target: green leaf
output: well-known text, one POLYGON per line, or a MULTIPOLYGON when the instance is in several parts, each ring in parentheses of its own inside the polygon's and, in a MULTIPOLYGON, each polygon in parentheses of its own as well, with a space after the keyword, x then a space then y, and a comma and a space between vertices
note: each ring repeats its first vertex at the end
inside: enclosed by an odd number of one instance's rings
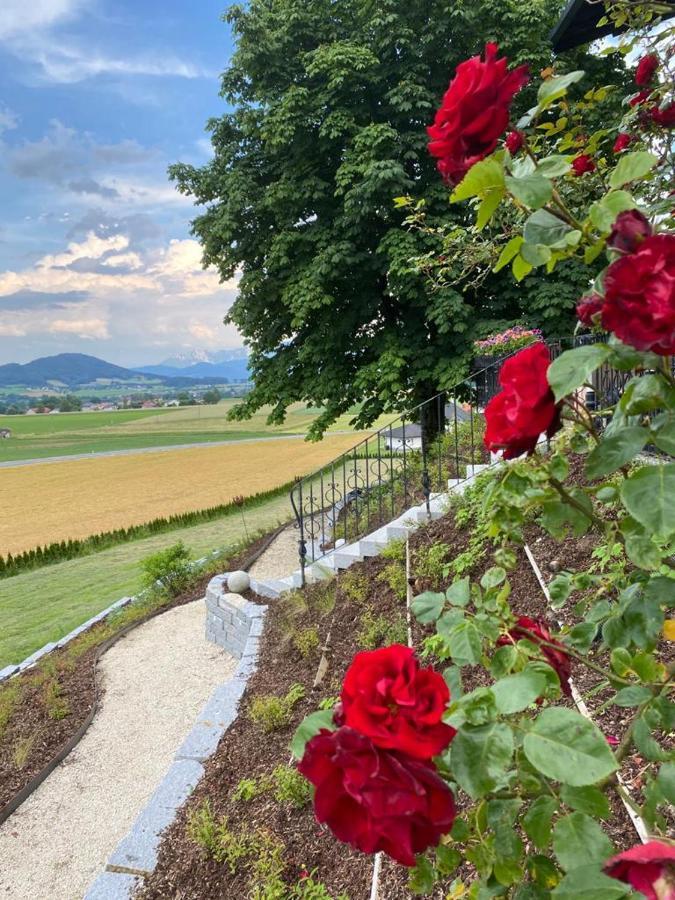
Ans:
POLYGON ((521 248, 520 252, 523 259, 528 263, 534 267, 540 266, 546 264, 551 258, 551 252, 547 246, 524 243, 521 248))
POLYGON ((628 513, 652 533, 663 538, 669 538, 675 531, 675 504, 672 499, 675 495, 675 463, 668 464, 647 465, 632 474, 621 486, 621 497, 628 513))
POLYGON ((592 373, 605 361, 610 354, 610 349, 606 344, 600 344, 587 345, 566 351, 553 361, 548 370, 547 377, 556 399, 560 400, 575 390, 587 381, 592 373))
POLYGON ((566 74, 550 78, 542 82, 539 88, 537 98, 539 107, 543 108, 566 94, 569 87, 583 78, 585 74, 583 70, 576 70, 566 74))
POLYGON ((652 692, 646 687, 639 685, 632 685, 624 688, 617 692, 612 701, 616 705, 622 707, 631 707, 638 706, 652 697, 652 692))
POLYGON ((630 886, 603 874, 596 865, 577 868, 568 873, 553 891, 551 896, 557 900, 618 900, 630 892, 630 886))
POLYGON ((470 580, 468 576, 462 579, 454 582, 447 589, 444 596, 451 605, 461 607, 466 607, 470 600, 470 580))
POLYGON ((563 869, 567 871, 576 869, 596 863, 601 864, 612 855, 613 849, 612 843, 596 821, 582 812, 573 812, 559 820, 553 830, 553 847, 556 858, 563 869))
POLYGON ((518 652, 516 647, 510 643, 497 649, 492 658, 490 666, 490 672, 495 679, 498 679, 510 672, 515 664, 518 657, 518 652))
POLYGON ((563 802, 570 808, 597 818, 609 818, 611 813, 607 796, 600 790, 594 786, 574 787, 565 784, 561 790, 560 795, 563 802))
POLYGON ((546 678, 539 672, 527 668, 521 672, 507 676, 496 682, 491 688, 495 698, 498 711, 504 715, 509 715, 523 710, 535 702, 537 698, 543 694, 546 687, 546 678))
POLYGON ((570 171, 572 156, 552 155, 539 160, 537 167, 537 172, 541 175, 551 178, 564 175, 570 171))
POLYGON ((647 175, 658 162, 658 157, 647 151, 636 151, 622 154, 620 159, 616 167, 609 177, 609 183, 611 188, 618 188, 625 184, 642 178, 647 175))
POLYGON ((525 736, 523 744, 524 753, 531 764, 545 776, 573 786, 582 786, 592 784, 609 775, 617 769, 616 760, 611 752, 601 731, 591 722, 572 710, 561 708, 549 708, 540 713, 531 731, 525 736))
POLYGON ((315 712, 306 717, 300 724, 297 729, 291 742, 290 748, 294 759, 301 759, 304 753, 305 746, 309 740, 319 733, 322 729, 335 730, 336 726, 333 720, 333 709, 328 709, 315 712))
POLYGON ((503 196, 505 189, 503 167, 493 156, 474 164, 456 188, 450 198, 451 203, 458 202, 476 196, 483 198, 496 191, 503 196))
POLYGON ((549 843, 552 829, 552 817, 558 806, 557 800, 550 796, 541 796, 535 801, 522 819, 522 824, 525 832, 538 850, 545 850, 549 843))
POLYGON ((567 238, 574 230, 568 224, 544 209, 539 209, 526 220, 523 231, 524 241, 530 244, 539 244, 550 247, 565 247, 567 238))
POLYGON ((619 405, 621 411, 630 416, 647 413, 659 408, 671 408, 675 403, 675 393, 671 387, 667 385, 663 378, 655 374, 646 374, 633 377, 625 387, 619 405))
POLYGON ((479 205, 476 222, 476 228, 480 231, 489 223, 500 204, 503 198, 503 193, 497 190, 487 194, 481 201, 479 205))
POLYGON ((461 672, 460 668, 456 666, 450 666, 443 670, 443 677, 447 684, 450 692, 450 697, 453 702, 459 700, 464 693, 463 688, 461 672))
POLYGON ((462 861, 462 855, 455 849, 446 845, 440 845, 436 850, 436 867, 439 873, 444 876, 450 875, 458 868, 462 861))
POLYGON ((469 621, 461 621, 451 629, 447 637, 448 647, 454 663, 474 665, 480 662, 482 649, 482 637, 475 625, 469 621))
POLYGON ((409 878, 408 887, 413 894, 419 894, 424 895, 428 894, 433 890, 436 879, 436 874, 433 866, 426 856, 419 854, 416 859, 416 866, 409 871, 409 878))
POLYGON ((509 240, 507 244, 503 248, 500 254, 498 261, 492 271, 496 273, 509 264, 518 253, 523 242, 523 239, 521 235, 517 235, 509 240))
MULTIPOLYGON (((505 581, 506 577, 506 571, 501 566, 496 566, 490 568, 485 572, 480 581, 481 587, 487 591, 497 587, 505 581)), ((467 582, 470 580, 466 578, 467 582)))
POLYGON ((675 415, 665 418, 653 435, 653 439, 656 446, 661 450, 675 457, 675 415))
POLYGON ((504 723, 494 722, 472 728, 466 727, 458 731, 451 745, 451 769, 460 787, 474 799, 483 796, 494 788, 498 780, 505 772, 511 760, 514 748, 513 735, 509 726, 504 723))
POLYGON ((610 232, 616 218, 620 212, 635 208, 637 205, 635 199, 626 191, 617 190, 611 191, 602 198, 591 205, 589 212, 591 223, 601 232, 606 233, 610 232))
POLYGON ((635 456, 641 451, 649 439, 649 433, 646 429, 639 426, 628 426, 620 429, 610 436, 603 438, 587 457, 585 467, 588 478, 593 479, 600 478, 613 472, 632 461, 635 456))
POLYGON ((526 206, 534 210, 539 209, 551 200, 553 189, 552 182, 541 174, 535 173, 529 176, 521 177, 506 176, 505 181, 507 190, 519 201, 526 206))
POLYGON ((412 601, 410 606, 411 612, 420 623, 427 624, 434 622, 439 618, 445 604, 445 595, 442 593, 427 591, 415 597, 412 601))
POLYGON ((533 266, 529 263, 519 254, 513 259, 512 270, 514 276, 518 282, 522 281, 532 270, 533 266))

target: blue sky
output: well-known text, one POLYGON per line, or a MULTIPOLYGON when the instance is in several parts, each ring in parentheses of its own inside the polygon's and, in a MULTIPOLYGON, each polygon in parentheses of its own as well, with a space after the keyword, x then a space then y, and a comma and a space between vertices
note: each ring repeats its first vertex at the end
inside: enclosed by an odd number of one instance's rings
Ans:
POLYGON ((218 350, 242 344, 239 335, 221 321, 235 294, 235 284, 220 285, 216 273, 201 270, 199 245, 189 235, 189 222, 195 211, 190 199, 179 196, 166 176, 167 164, 178 160, 198 164, 208 161, 211 149, 204 127, 208 117, 223 113, 224 103, 218 95, 220 73, 227 64, 232 48, 229 29, 221 17, 228 0, 2 0, 0 23, 0 364, 60 352, 87 352, 124 365, 148 363, 191 350, 218 350))

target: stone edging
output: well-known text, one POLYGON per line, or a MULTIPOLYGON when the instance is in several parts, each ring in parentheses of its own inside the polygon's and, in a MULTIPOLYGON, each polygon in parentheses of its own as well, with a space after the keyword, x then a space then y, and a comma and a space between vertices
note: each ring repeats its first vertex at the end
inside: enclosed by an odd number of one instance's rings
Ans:
MULTIPOLYGON (((259 648, 267 607, 250 603, 242 599, 244 605, 233 605, 228 611, 221 602, 220 611, 237 618, 241 625, 236 635, 246 634, 245 641, 236 654, 240 660, 233 676, 215 690, 175 755, 173 763, 131 828, 108 859, 105 869, 89 887, 84 900, 128 900, 138 886, 139 879, 151 873, 156 865, 161 832, 172 823, 179 808, 184 804, 204 773, 203 762, 213 754, 222 736, 237 717, 238 707, 250 676, 256 671, 259 648)), ((215 594, 227 576, 216 576, 209 584, 215 594)), ((221 601, 226 596, 220 592, 221 601)))

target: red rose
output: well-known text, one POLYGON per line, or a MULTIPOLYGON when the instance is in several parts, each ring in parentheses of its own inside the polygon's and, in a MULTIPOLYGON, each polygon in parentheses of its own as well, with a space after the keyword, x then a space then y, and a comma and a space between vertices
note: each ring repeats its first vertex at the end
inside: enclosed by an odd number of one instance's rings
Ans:
POLYGON ((406 755, 377 748, 369 739, 350 728, 343 727, 333 732, 322 731, 308 742, 298 769, 315 787, 314 805, 317 821, 327 824, 338 839, 368 854, 382 851, 404 866, 415 866, 415 854, 438 844, 441 837, 451 829, 455 816, 455 807, 453 793, 438 775, 432 763, 411 758, 406 755))
POLYGON ((571 671, 571 660, 563 644, 553 638, 544 624, 525 616, 519 616, 516 625, 509 631, 508 635, 504 635, 497 640, 497 646, 503 646, 525 639, 539 645, 544 641, 555 645, 561 649, 545 646, 541 646, 542 653, 548 663, 555 671, 558 676, 562 691, 567 697, 571 695, 570 681, 571 671))
POLYGON ((632 143, 633 139, 631 135, 627 133, 620 132, 617 137, 613 146, 613 152, 618 153, 624 150, 632 143))
POLYGON ((486 426, 484 441, 485 447, 492 452, 503 450, 504 459, 510 459, 527 452, 533 452, 542 432, 551 437, 560 427, 560 405, 556 403, 547 380, 547 371, 550 364, 550 354, 545 344, 538 342, 525 348, 505 361, 499 373, 499 381, 503 390, 490 400, 485 410, 486 426))
POLYGON ((655 107, 651 110, 651 118, 656 124, 664 128, 671 128, 675 127, 675 103, 672 103, 663 108, 655 107))
POLYGON ((605 863, 604 869, 609 876, 631 885, 631 887, 640 892, 649 900, 675 900, 675 847, 653 839, 644 845, 638 845, 613 857, 605 863))
POLYGON ((654 75, 659 65, 659 58, 654 54, 648 54, 641 58, 636 69, 635 80, 636 84, 640 87, 646 87, 652 82, 654 75))
POLYGON ((443 677, 431 668, 421 668, 412 649, 401 645, 394 645, 382 649, 357 653, 346 674, 341 697, 345 725, 367 736, 379 747, 403 752, 420 759, 428 759, 440 753, 450 743, 456 732, 441 720, 450 699, 449 689, 443 677))
POLYGON ((631 98, 629 101, 629 106, 634 107, 640 105, 646 101, 651 95, 651 90, 642 90, 631 98))
POLYGON ((593 159, 589 155, 581 154, 572 161, 572 168, 575 176, 579 177, 587 173, 593 172, 596 168, 596 165, 593 159))
POLYGON ((587 327, 592 328, 596 323, 593 318, 601 312, 604 301, 603 297, 596 293, 582 296, 576 307, 577 316, 581 323, 587 327))
POLYGON ((505 139, 505 145, 511 155, 515 155, 522 147, 524 143, 524 136, 522 132, 515 130, 509 133, 505 139))
POLYGON ((639 350, 652 352, 665 356, 675 354, 675 236, 668 234, 657 234, 646 238, 633 253, 624 256, 610 265, 604 277, 605 297, 602 313, 602 326, 612 332, 623 342, 639 350))
POLYGON ((612 248, 623 253, 633 253, 646 238, 652 236, 652 227, 648 219, 639 210, 631 209, 618 214, 608 239, 608 245, 612 248))
POLYGON ((459 183, 472 165, 488 156, 496 147, 499 138, 508 125, 510 105, 515 95, 529 80, 528 69, 526 64, 508 72, 506 57, 498 58, 498 46, 489 42, 485 49, 485 62, 477 55, 457 66, 455 77, 450 83, 434 121, 427 131, 430 138, 429 153, 438 159, 437 167, 446 180, 454 184, 459 183))

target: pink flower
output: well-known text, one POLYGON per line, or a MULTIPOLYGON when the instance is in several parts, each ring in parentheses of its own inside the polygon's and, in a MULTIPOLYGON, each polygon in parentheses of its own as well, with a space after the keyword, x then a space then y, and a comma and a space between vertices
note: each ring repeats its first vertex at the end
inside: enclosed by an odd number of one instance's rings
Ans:
POLYGON ((611 748, 615 748, 619 746, 620 742, 618 738, 612 735, 606 735, 606 742, 611 748))
POLYGON ((641 892, 648 900, 675 900, 675 847, 660 841, 653 840, 643 845, 638 845, 613 857, 606 862, 604 868, 609 876, 628 884, 636 890, 641 892))

